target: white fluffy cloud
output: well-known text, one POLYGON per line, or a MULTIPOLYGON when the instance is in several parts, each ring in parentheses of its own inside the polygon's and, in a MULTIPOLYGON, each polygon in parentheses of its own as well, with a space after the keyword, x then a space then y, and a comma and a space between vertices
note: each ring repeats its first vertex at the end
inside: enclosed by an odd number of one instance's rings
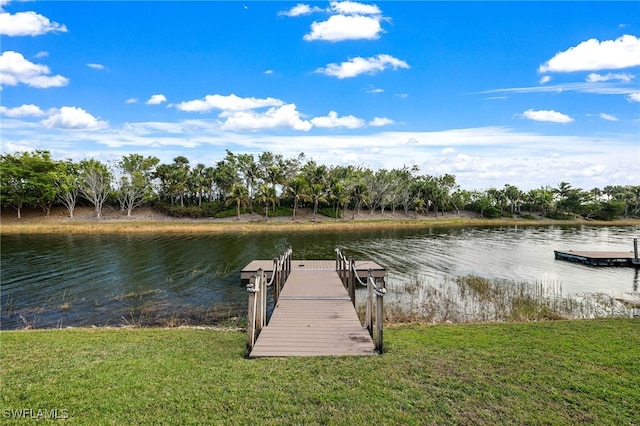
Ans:
POLYGON ((585 80, 588 82, 603 82, 612 80, 616 80, 628 83, 632 81, 635 77, 634 75, 627 73, 607 73, 606 75, 602 75, 597 73, 590 73, 585 80))
POLYGON ((99 120, 81 108, 64 106, 59 109, 59 110, 46 119, 42 121, 43 125, 48 128, 77 129, 100 129, 105 128, 109 125, 107 122, 99 120))
MULTIPOLYGON (((311 31, 302 38, 307 41, 321 40, 333 42, 348 40, 352 40, 367 39, 367 40, 378 39, 384 31, 381 26, 381 21, 387 19, 382 16, 381 11, 378 6, 349 1, 341 2, 330 2, 330 11, 335 13, 325 21, 311 23, 311 31)), ((295 8, 297 13, 307 12, 309 9, 299 6, 307 6, 305 5, 299 5, 289 11, 291 13, 295 8)), ((298 15, 287 15, 290 16, 300 16, 298 15)))
POLYGON ((158 105, 162 103, 167 101, 167 98, 162 94, 153 94, 146 102, 147 105, 158 105))
POLYGON ((342 127, 352 129, 360 128, 365 126, 365 121, 352 115, 338 117, 338 113, 334 111, 330 111, 328 115, 324 117, 316 117, 311 120, 311 122, 314 126, 322 128, 335 128, 342 127))
POLYGON ((383 31, 378 17, 364 16, 355 16, 333 15, 326 21, 312 23, 311 28, 311 32, 302 38, 306 41, 322 40, 334 42, 348 40, 369 39, 367 40, 378 39, 383 31))
POLYGON ((12 108, 8 108, 4 106, 0 106, 0 114, 9 117, 17 118, 18 117, 37 117, 46 115, 47 114, 37 106, 32 104, 24 104, 20 106, 12 108))
POLYGON ((323 74, 341 79, 355 77, 363 73, 374 74, 390 67, 395 70, 399 68, 407 69, 411 67, 406 62, 387 54, 380 54, 376 56, 367 58, 357 57, 345 62, 339 64, 333 63, 329 64, 324 68, 319 68, 314 72, 323 74))
POLYGON ((246 130, 253 131, 282 128, 290 128, 296 130, 308 131, 312 128, 312 124, 308 121, 301 119, 295 104, 289 104, 278 107, 271 107, 265 112, 259 112, 248 110, 240 110, 224 112, 219 116, 225 119, 222 125, 222 130, 238 131, 242 131, 246 130))
POLYGON ((320 12, 324 10, 316 6, 310 6, 306 4, 297 4, 297 5, 287 10, 279 12, 278 15, 283 16, 294 17, 307 15, 311 14, 315 12, 320 12))
POLYGON ((242 98, 232 94, 227 96, 215 94, 217 95, 208 95, 201 99, 182 102, 176 105, 177 110, 188 112, 208 112, 214 109, 225 111, 240 111, 266 107, 278 107, 286 104, 282 101, 274 98, 265 98, 261 99, 252 97, 248 98, 242 98))
POLYGON ((393 124, 395 123, 394 120, 390 119, 386 117, 376 117, 372 120, 368 122, 369 125, 375 127, 380 127, 393 124))
POLYGON ((0 86, 14 86, 20 83, 33 87, 40 88, 56 87, 65 86, 70 80, 60 75, 51 76, 49 67, 39 64, 35 64, 24 58, 23 54, 13 51, 4 51, 0 57, 0 86))
POLYGON ((124 101, 126 102, 124 103, 129 104, 133 104, 137 103, 139 99, 137 98, 130 98, 124 101))
POLYGON ((372 5, 349 1, 344 1, 340 2, 330 2, 331 9, 340 14, 351 15, 380 15, 381 11, 377 5, 372 5))
POLYGON ((631 102, 640 102, 640 91, 629 94, 627 97, 627 100, 631 102))
POLYGON ((632 35, 624 35, 615 40, 606 40, 601 42, 594 38, 583 42, 563 52, 558 53, 548 61, 541 65, 538 70, 540 73, 555 72, 592 71, 607 69, 621 69, 640 65, 640 39, 632 35))
POLYGON ((523 116, 528 119, 536 121, 552 122, 559 123, 568 123, 574 121, 574 119, 567 115, 553 110, 537 110, 529 109, 523 113, 523 116))
POLYGON ((13 36, 35 36, 45 34, 51 32, 67 32, 66 26, 56 22, 52 22, 46 17, 31 11, 21 12, 15 14, 11 14, 6 12, 0 12, 0 35, 13 36))

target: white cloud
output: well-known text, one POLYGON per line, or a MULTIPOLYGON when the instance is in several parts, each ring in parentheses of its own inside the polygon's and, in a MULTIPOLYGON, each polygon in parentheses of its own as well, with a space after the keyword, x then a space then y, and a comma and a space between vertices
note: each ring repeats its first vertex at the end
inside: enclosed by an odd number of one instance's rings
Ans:
POLYGON ((48 118, 42 121, 43 125, 48 128, 77 129, 99 129, 106 128, 109 124, 107 122, 99 120, 81 108, 64 106, 66 107, 62 107, 48 118))
POLYGON ((0 12, 0 35, 13 36, 33 36, 42 35, 51 32, 67 32, 67 27, 56 22, 52 22, 46 17, 32 11, 13 13, 0 12))
POLYGON ((226 96, 215 94, 217 95, 208 95, 202 99, 182 102, 176 105, 177 110, 188 112, 208 112, 214 109, 225 111, 240 111, 266 107, 278 107, 286 104, 282 101, 274 98, 265 98, 261 99, 252 97, 248 98, 242 98, 233 94, 226 96))
POLYGON ((128 104, 132 104, 137 103, 139 99, 137 98, 130 98, 124 101, 126 102, 124 103, 128 104))
POLYGON ((158 105, 162 103, 167 101, 167 98, 162 94, 153 94, 145 103, 145 104, 150 105, 158 105))
POLYGON ((405 99, 409 97, 409 95, 405 93, 399 93, 395 95, 397 97, 403 99, 405 99))
POLYGON ((312 124, 308 121, 301 119, 295 104, 289 104, 278 107, 269 108, 265 113, 260 112, 241 110, 223 112, 220 116, 226 119, 222 126, 222 130, 239 131, 247 130, 252 131, 282 128, 290 128, 296 130, 308 131, 312 128, 312 124))
POLYGON ((446 155, 455 153, 455 149, 449 147, 447 148, 442 149, 441 153, 442 155, 446 155))
POLYGON ((608 121, 618 121, 620 120, 616 117, 612 115, 605 113, 600 113, 599 116, 601 118, 608 121))
POLYGON ((640 39, 631 35, 624 35, 615 40, 606 40, 601 42, 595 38, 588 40, 557 54, 539 67, 538 73, 553 72, 593 71, 607 69, 618 69, 632 67, 640 65, 640 39))
POLYGON ((44 58, 49 56, 49 53, 46 51, 40 51, 33 56, 33 57, 37 59, 44 58))
POLYGON ((590 73, 585 80, 588 82, 603 82, 613 80, 618 80, 624 82, 631 82, 635 77, 634 75, 627 73, 610 73, 603 75, 596 73, 590 73))
POLYGON ((639 91, 631 93, 627 96, 627 100, 631 102, 640 102, 640 91, 639 91))
POLYGON ((369 121, 368 125, 375 127, 380 127, 393 124, 395 123, 395 121, 386 117, 375 117, 373 120, 369 121))
POLYGON ((332 2, 330 3, 332 10, 340 14, 347 15, 380 15, 381 11, 377 5, 372 5, 349 1, 343 1, 341 2, 332 2))
POLYGON ((271 75, 275 72, 272 70, 267 70, 263 73, 267 75, 271 75))
POLYGON ((331 110, 328 115, 324 117, 316 117, 311 120, 311 122, 314 126, 322 128, 332 128, 343 127, 353 129, 364 127, 365 123, 364 120, 358 118, 352 115, 338 117, 337 112, 331 110))
POLYGON ((378 39, 383 30, 380 24, 381 17, 371 16, 363 16, 357 15, 353 16, 337 15, 332 15, 327 21, 319 22, 313 22, 311 25, 311 32, 303 36, 304 41, 324 40, 334 42, 348 40, 355 40, 364 39, 371 40, 378 39))
POLYGON ((315 12, 320 12, 324 10, 316 6, 312 7, 306 4, 297 4, 297 5, 287 10, 279 12, 278 15, 281 16, 294 17, 307 15, 311 14, 315 12))
POLYGON ((91 68, 93 69, 100 70, 105 70, 106 68, 104 65, 95 63, 87 63, 86 65, 91 68))
POLYGON ((578 92, 595 94, 614 95, 628 95, 634 92, 635 88, 631 85, 627 86, 619 84, 613 84, 605 82, 580 82, 576 83, 569 83, 553 85, 528 87, 510 88, 490 90, 474 93, 477 94, 512 93, 546 93, 553 92, 557 93, 568 92, 578 92))
POLYGON ((19 107, 9 108, 3 107, 5 106, 0 106, 0 114, 9 117, 35 117, 44 116, 45 112, 41 110, 38 106, 31 104, 24 104, 19 107))
POLYGON ((50 76, 50 71, 47 66, 33 63, 24 58, 22 54, 12 51, 4 51, 0 57, 0 86, 14 86, 20 83, 33 87, 39 88, 58 87, 68 84, 68 79, 60 75, 50 76))
POLYGON ((377 88, 371 85, 369 85, 369 86, 367 89, 363 90, 367 93, 373 94, 382 93, 384 92, 384 90, 380 88, 377 88))
POLYGON ((399 68, 409 69, 410 67, 406 62, 387 54, 380 54, 376 56, 367 58, 357 57, 340 64, 332 63, 327 65, 326 68, 318 68, 315 72, 339 78, 340 79, 355 77, 364 73, 373 74, 391 67, 395 70, 399 68))
POLYGON ((551 82, 551 77, 549 76, 542 76, 540 80, 540 84, 545 84, 549 82, 550 80, 551 82))
POLYGON ((562 113, 552 110, 537 110, 529 109, 523 113, 523 116, 528 119, 536 121, 552 122, 559 123, 568 123, 574 121, 571 117, 562 113))

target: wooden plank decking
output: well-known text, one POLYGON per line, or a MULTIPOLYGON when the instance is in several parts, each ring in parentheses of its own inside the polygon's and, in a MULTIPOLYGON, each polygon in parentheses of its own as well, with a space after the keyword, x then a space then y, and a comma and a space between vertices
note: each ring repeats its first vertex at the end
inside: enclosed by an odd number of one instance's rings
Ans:
MULTIPOLYGON (((268 325, 262 328, 249 357, 308 356, 371 355, 376 353, 373 341, 366 327, 362 326, 347 292, 335 269, 335 261, 293 260, 292 270, 282 290, 268 325)), ((243 270, 249 270, 258 265, 253 262, 267 262, 271 265, 271 261, 254 261, 243 270)), ((384 271, 380 266, 372 262, 367 262, 367 271, 369 266, 384 271)))

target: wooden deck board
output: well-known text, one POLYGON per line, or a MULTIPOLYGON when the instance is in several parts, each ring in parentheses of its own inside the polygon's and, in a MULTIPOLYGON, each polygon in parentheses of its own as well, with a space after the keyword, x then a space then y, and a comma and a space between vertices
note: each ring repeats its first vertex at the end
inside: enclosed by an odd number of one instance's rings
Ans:
POLYGON ((375 355, 375 347, 367 329, 362 326, 345 288, 334 269, 335 265, 332 261, 329 269, 309 269, 310 263, 304 260, 305 266, 299 266, 295 260, 292 264, 292 271, 281 292, 280 297, 267 326, 263 328, 251 352, 250 357, 312 356, 375 355))

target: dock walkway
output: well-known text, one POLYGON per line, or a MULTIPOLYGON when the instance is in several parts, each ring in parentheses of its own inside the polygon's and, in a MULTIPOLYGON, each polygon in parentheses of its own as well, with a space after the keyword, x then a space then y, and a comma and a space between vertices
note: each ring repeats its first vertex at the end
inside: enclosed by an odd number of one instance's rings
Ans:
MULTIPOLYGON (((290 270, 280 290, 276 282, 273 295, 277 300, 270 319, 258 328, 256 340, 248 350, 248 357, 318 356, 376 355, 376 345, 372 337, 372 328, 361 324, 348 289, 336 268, 336 261, 324 260, 289 260, 290 270)), ((255 260, 242 269, 242 277, 245 281, 250 275, 262 272, 266 277, 273 278, 274 261, 255 260)), ((354 275, 367 277, 370 271, 376 270, 375 276, 379 279, 384 277, 385 269, 373 262, 358 262, 354 275)), ((265 295, 257 298, 266 300, 265 295)))

